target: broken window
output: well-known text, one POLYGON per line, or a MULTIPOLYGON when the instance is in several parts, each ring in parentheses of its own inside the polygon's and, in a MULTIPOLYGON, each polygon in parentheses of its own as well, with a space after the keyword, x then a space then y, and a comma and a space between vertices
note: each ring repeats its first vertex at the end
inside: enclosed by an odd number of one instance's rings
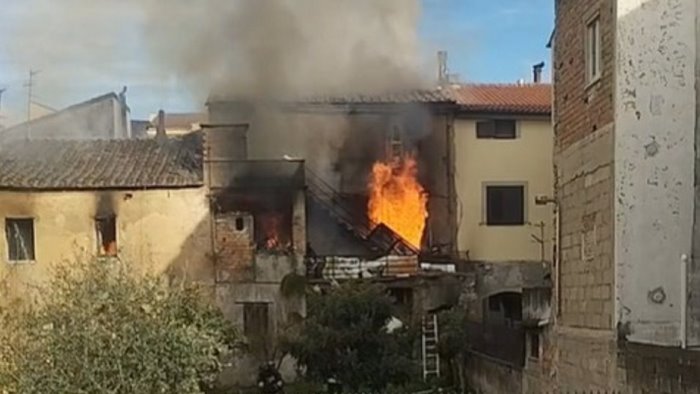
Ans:
POLYGON ((520 185, 514 186, 486 186, 486 225, 523 225, 525 220, 524 213, 525 207, 524 186, 520 185))
POLYGON ((269 309, 267 303, 243 303, 243 321, 244 335, 250 339, 264 339, 267 335, 269 331, 269 315, 268 317, 269 309))
POLYGON ((514 120, 498 119, 500 120, 488 120, 478 121, 476 125, 476 134, 478 139, 515 139, 517 136, 517 132, 516 121, 514 120))
POLYGON ((96 223, 96 230, 98 253, 101 256, 117 256, 117 240, 116 217, 112 215, 111 216, 99 217, 95 219, 96 223))
POLYGON ((10 261, 31 261, 35 259, 34 232, 34 220, 30 218, 13 219, 7 218, 5 224, 6 237, 8 249, 8 257, 10 261))

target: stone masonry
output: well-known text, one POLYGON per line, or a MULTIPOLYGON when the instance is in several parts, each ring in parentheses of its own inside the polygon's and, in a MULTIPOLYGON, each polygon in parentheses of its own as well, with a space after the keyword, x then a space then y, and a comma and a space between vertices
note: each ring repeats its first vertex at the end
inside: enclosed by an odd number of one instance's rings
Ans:
POLYGON ((613 215, 614 180, 613 153, 614 118, 613 99, 614 48, 614 2, 610 0, 558 0, 556 4, 556 34, 554 40, 554 57, 555 109, 554 113, 556 182, 560 219, 560 265, 557 275, 559 290, 555 295, 556 325, 549 333, 552 337, 545 344, 554 348, 544 350, 552 356, 549 373, 551 390, 566 392, 585 390, 610 390, 615 388, 614 314, 613 215), (586 24, 595 18, 599 18, 601 37, 601 77, 593 82, 586 81, 585 40, 586 24))

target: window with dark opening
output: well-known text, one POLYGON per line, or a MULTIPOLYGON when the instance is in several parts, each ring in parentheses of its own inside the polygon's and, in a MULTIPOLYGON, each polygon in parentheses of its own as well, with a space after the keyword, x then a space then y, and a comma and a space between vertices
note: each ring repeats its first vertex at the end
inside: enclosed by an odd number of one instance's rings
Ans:
POLYGON ((483 121, 478 121, 476 125, 476 134, 478 139, 515 139, 517 135, 516 130, 516 120, 485 120, 483 121))
POLYGON ((245 227, 244 224, 244 219, 241 217, 237 217, 235 220, 235 227, 236 231, 243 231, 245 227))
POLYGON ((535 359, 539 359, 540 355, 540 339, 539 332, 531 332, 529 333, 530 343, 530 357, 535 359))
POLYGON ((34 220, 30 218, 13 219, 7 218, 5 222, 6 239, 8 248, 8 257, 10 261, 30 261, 35 259, 34 232, 34 220))
POLYGON ((524 186, 486 186, 486 225, 524 225, 524 204, 525 200, 524 191, 524 186))
POLYGON ((244 310, 243 317, 244 335, 248 338, 255 338, 262 339, 266 337, 269 329, 268 303, 245 303, 243 308, 244 310))
POLYGON ((95 219, 96 223, 96 230, 98 253, 101 256, 117 256, 117 241, 116 216, 106 216, 104 217, 99 217, 95 219))

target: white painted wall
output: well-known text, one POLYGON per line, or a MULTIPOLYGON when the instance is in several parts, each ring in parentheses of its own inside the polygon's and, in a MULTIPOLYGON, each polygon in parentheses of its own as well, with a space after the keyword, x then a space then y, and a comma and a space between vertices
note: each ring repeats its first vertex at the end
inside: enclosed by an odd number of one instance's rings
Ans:
POLYGON ((696 109, 695 79, 696 45, 695 24, 697 0, 617 0, 615 115, 615 223, 616 309, 618 322, 628 323, 631 333, 627 338, 633 341, 677 346, 680 340, 681 300, 681 255, 690 254, 692 243, 694 176, 694 136, 696 109))

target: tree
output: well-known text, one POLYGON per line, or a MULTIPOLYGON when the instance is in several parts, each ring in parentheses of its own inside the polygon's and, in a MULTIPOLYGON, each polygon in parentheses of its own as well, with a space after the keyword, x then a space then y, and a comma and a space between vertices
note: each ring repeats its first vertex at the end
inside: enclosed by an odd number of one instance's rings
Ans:
POLYGON ((440 331, 438 345, 439 354, 449 367, 450 377, 452 384, 458 385, 463 392, 465 390, 466 384, 464 375, 465 367, 465 361, 469 343, 467 311, 459 306, 440 312, 438 317, 440 322, 440 331))
POLYGON ((288 351, 306 370, 307 379, 318 382, 324 382, 331 378, 338 380, 345 386, 356 391, 362 389, 379 392, 391 383, 401 385, 419 375, 416 363, 412 362, 413 336, 409 330, 401 329, 389 333, 386 329, 387 323, 396 312, 392 300, 381 287, 358 282, 345 284, 332 289, 326 294, 311 293, 307 298, 308 316, 299 335, 287 344, 288 351))
POLYGON ((200 288, 190 285, 167 285, 157 278, 130 275, 126 266, 99 262, 75 264, 57 269, 55 276, 42 291, 43 295, 32 305, 0 311, 0 386, 8 393, 181 393, 190 394, 201 393, 214 382, 221 368, 220 355, 234 343, 235 333, 217 309, 207 303, 200 288))

